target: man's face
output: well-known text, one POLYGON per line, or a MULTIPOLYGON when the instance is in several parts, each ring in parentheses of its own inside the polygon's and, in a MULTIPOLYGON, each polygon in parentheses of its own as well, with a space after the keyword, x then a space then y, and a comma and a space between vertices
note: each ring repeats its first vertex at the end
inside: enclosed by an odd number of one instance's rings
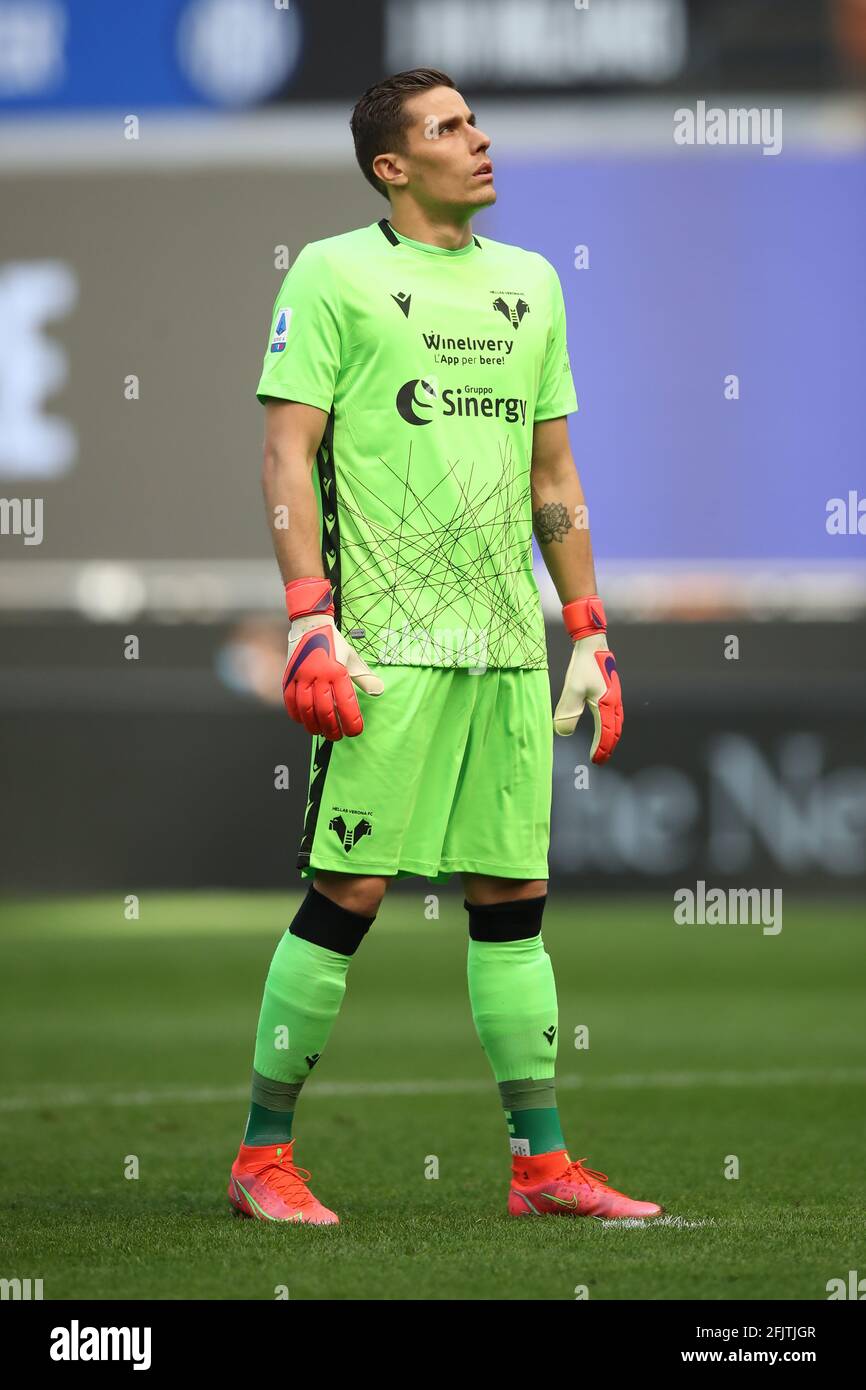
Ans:
POLYGON ((394 186, 408 188, 417 202, 430 211, 463 209, 470 215, 476 209, 491 205, 496 201, 491 160, 486 156, 491 139, 475 125, 475 117, 457 91, 445 87, 437 87, 407 98, 404 109, 412 121, 406 136, 407 155, 395 154, 385 167, 392 173, 398 168, 404 177, 394 186))

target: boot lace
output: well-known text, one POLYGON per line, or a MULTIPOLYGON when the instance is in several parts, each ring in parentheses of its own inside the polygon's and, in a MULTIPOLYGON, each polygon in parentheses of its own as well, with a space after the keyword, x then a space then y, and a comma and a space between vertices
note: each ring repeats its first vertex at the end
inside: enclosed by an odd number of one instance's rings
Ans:
POLYGON ((312 1195, 306 1185, 312 1177, 311 1171, 281 1157, 269 1162, 261 1172, 261 1176, 271 1188, 293 1205, 300 1206, 310 1202, 312 1195))
POLYGON ((607 1183, 608 1175, 584 1166, 584 1159, 579 1159, 570 1162, 562 1176, 565 1179, 573 1179, 586 1184, 591 1188, 607 1183))

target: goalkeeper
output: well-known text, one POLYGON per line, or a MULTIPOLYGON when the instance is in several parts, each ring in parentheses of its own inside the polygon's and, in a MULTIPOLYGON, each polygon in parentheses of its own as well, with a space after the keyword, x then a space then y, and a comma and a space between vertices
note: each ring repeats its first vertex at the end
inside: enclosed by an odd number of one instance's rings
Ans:
POLYGON ((392 880, 415 875, 439 884, 461 874, 468 925, 468 986, 473 1019, 498 1087, 511 1149, 508 1214, 643 1218, 659 1215, 660 1205, 629 1199, 566 1149, 555 1094, 558 1017, 553 968, 541 938, 548 877, 553 734, 570 735, 587 706, 593 722, 591 761, 600 765, 613 753, 623 725, 620 685, 594 572, 583 496, 569 445, 566 417, 577 408, 567 348, 564 301, 556 270, 540 254, 473 234, 470 219, 496 200, 489 141, 447 74, 417 68, 379 82, 356 103, 351 122, 357 160, 368 182, 389 202, 389 215, 364 227, 306 245, 286 276, 275 302, 257 395, 267 411, 263 484, 290 625, 283 694, 288 714, 312 735, 307 805, 297 862, 307 894, 276 950, 267 976, 256 1038, 250 1110, 227 1190, 237 1212, 262 1220, 333 1224, 339 1217, 312 1194, 309 1172, 294 1163, 293 1117, 301 1088, 323 1052, 343 999, 349 968, 392 880), (556 588, 573 648, 552 720, 544 624, 532 564, 533 532, 556 588))

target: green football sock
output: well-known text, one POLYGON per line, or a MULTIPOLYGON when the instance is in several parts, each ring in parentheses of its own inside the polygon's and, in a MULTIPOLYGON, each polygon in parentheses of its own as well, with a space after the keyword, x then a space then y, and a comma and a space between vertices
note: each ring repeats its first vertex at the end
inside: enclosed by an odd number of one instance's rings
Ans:
POLYGON ((243 1140, 246 1145, 269 1145, 291 1142, 294 1110, 279 1111, 269 1109, 252 1101, 243 1140))
POLYGON ((508 1127, 512 1155, 529 1156, 567 1148, 560 1124, 553 1080, 524 1078, 516 1081, 499 1082, 499 1089, 508 1127))
POLYGON ((553 968, 540 934, 510 941, 481 941, 470 938, 467 970, 471 1008, 476 1029, 497 1081, 508 1125, 512 1154, 538 1154, 566 1148, 556 1106, 554 1079, 558 1037, 558 1011, 553 968))
POLYGON ((287 931, 277 946, 266 981, 256 1037, 251 1106, 244 1142, 251 1144, 287 1143, 291 1136, 292 1117, 300 1089, 323 1051, 345 995, 347 971, 353 956, 333 951, 287 931))

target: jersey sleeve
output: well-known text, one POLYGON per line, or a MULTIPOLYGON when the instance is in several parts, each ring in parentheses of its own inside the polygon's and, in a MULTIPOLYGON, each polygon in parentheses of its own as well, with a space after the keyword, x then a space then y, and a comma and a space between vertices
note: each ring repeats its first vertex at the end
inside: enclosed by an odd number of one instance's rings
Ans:
POLYGON ((339 297, 332 272, 325 257, 308 245, 300 253, 287 273, 275 300, 269 337, 257 391, 257 399, 263 403, 269 397, 293 400, 330 412, 341 363, 341 325, 339 297))
POLYGON ((544 361, 534 415, 534 421, 556 418, 576 411, 578 406, 568 353, 566 330, 566 314, 562 290, 558 274, 550 264, 551 288, 551 318, 544 361))

